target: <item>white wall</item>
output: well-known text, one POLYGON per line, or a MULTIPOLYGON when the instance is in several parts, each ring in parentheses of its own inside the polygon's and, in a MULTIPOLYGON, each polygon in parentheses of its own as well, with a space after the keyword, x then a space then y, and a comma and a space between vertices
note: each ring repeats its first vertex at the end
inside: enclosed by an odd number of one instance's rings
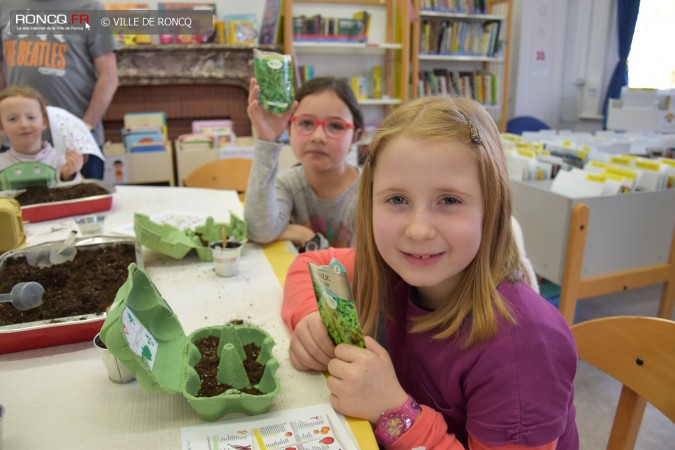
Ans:
POLYGON ((553 128, 581 131, 594 131, 602 128, 601 114, 603 101, 611 73, 617 58, 616 50, 607 52, 607 48, 616 49, 616 0, 514 0, 514 22, 510 116, 531 115, 542 119, 553 128), (544 52, 544 60, 536 59, 537 52, 544 52))
POLYGON ((515 0, 513 17, 518 17, 513 29, 514 54, 512 66, 513 94, 511 94, 510 117, 526 115, 534 116, 542 120, 554 128, 558 128, 561 87, 567 8, 567 3, 559 0, 515 0))

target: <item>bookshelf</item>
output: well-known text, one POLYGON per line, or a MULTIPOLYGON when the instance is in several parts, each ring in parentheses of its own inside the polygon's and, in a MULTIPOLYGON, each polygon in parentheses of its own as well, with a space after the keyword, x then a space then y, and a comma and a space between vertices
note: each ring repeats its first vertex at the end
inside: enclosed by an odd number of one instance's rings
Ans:
POLYGON ((364 117, 369 118, 368 110, 374 107, 382 108, 386 111, 407 99, 409 86, 407 75, 409 71, 409 26, 404 26, 409 20, 408 2, 404 0, 285 0, 284 5, 283 43, 285 53, 291 55, 296 66, 312 65, 315 77, 330 75, 350 78, 356 76, 371 77, 373 67, 382 66, 382 95, 379 99, 373 96, 372 80, 368 82, 367 96, 358 100, 364 110, 364 117), (320 14, 327 17, 336 17, 351 18, 353 13, 360 10, 368 11, 371 15, 367 42, 342 42, 294 40, 293 23, 293 16, 320 14))
POLYGON ((487 0, 476 4, 485 3, 485 12, 434 8, 435 5, 449 3, 430 0, 412 0, 418 18, 412 22, 411 69, 412 77, 411 96, 442 94, 458 95, 469 95, 483 103, 503 132, 506 128, 508 110, 510 43, 508 38, 511 27, 512 0, 487 0))

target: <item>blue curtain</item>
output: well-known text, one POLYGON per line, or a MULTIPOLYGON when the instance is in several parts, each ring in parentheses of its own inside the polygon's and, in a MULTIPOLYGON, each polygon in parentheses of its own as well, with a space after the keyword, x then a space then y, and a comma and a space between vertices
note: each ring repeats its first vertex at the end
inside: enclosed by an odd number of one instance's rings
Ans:
POLYGON ((604 103, 603 110, 604 123, 606 126, 609 98, 620 98, 621 89, 628 84, 628 70, 627 59, 629 55, 639 11, 640 0, 618 0, 618 12, 617 16, 619 49, 619 60, 614 70, 609 84, 604 103))

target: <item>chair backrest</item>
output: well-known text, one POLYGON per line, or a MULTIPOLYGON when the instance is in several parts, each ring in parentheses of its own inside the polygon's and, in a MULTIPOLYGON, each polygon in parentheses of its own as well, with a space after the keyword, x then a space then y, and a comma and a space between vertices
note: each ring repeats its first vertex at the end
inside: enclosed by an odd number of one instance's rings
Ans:
POLYGON ((622 390, 608 443, 607 450, 617 449, 629 450, 634 448, 647 401, 668 417, 671 421, 675 421, 675 322, 661 318, 629 316, 616 316, 591 320, 575 324, 571 328, 578 347, 579 357, 608 374, 623 384, 622 390))
POLYGON ((550 129, 549 125, 537 118, 530 116, 520 116, 510 119, 507 123, 507 132, 515 134, 521 134, 525 131, 535 131, 546 130, 550 129))
POLYGON ((206 163, 196 168, 184 178, 183 184, 188 187, 193 187, 235 190, 241 194, 245 192, 247 187, 253 161, 247 158, 225 158, 206 163))

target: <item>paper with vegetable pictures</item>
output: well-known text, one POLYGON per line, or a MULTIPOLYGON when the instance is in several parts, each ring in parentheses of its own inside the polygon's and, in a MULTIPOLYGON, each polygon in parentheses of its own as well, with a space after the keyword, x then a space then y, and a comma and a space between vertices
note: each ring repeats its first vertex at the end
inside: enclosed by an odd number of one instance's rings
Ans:
POLYGON ((91 132, 83 120, 62 108, 51 106, 47 106, 48 121, 54 148, 58 151, 64 153, 66 149, 71 149, 83 154, 92 154, 102 159, 105 159, 91 132))
POLYGON ((182 450, 193 450, 235 449, 240 450, 279 450, 288 449, 323 450, 358 450, 359 446, 344 417, 336 413, 328 403, 324 403, 295 409, 276 411, 252 417, 181 428, 182 450))
POLYGON ((318 266, 308 262, 309 269, 321 319, 325 326, 334 344, 346 343, 365 348, 365 343, 345 267, 337 259, 333 258, 328 266, 318 266))

